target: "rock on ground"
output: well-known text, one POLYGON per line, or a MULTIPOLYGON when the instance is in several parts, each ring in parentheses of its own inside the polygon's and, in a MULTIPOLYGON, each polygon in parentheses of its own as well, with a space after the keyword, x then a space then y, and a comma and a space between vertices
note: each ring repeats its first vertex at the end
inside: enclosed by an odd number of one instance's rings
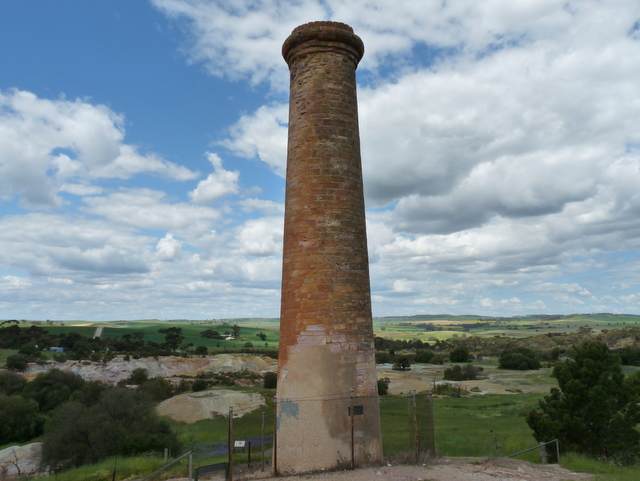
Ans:
POLYGON ((40 465, 42 449, 42 443, 32 443, 24 446, 13 446, 0 450, 0 480, 5 480, 18 479, 18 476, 24 477, 36 474, 40 471, 40 465))
POLYGON ((34 377, 40 372, 52 369, 57 369, 78 374, 87 381, 100 381, 112 386, 123 380, 128 378, 135 369, 140 368, 146 369, 150 377, 170 377, 184 375, 194 376, 202 372, 221 372, 240 371, 244 370, 263 373, 269 371, 274 371, 277 367, 277 360, 264 356, 257 356, 249 354, 221 354, 212 356, 184 358, 174 356, 166 357, 133 359, 127 362, 123 358, 117 357, 106 363, 83 361, 69 361, 62 363, 51 361, 42 364, 30 363, 27 370, 27 377, 34 377))
POLYGON ((234 480, 239 481, 261 479, 261 481, 419 481, 530 481, 536 480, 553 481, 570 481, 589 480, 593 479, 593 475, 586 473, 576 473, 556 465, 539 465, 519 460, 507 458, 437 458, 424 465, 387 465, 353 470, 315 473, 309 474, 272 478, 266 473, 234 473, 234 480))

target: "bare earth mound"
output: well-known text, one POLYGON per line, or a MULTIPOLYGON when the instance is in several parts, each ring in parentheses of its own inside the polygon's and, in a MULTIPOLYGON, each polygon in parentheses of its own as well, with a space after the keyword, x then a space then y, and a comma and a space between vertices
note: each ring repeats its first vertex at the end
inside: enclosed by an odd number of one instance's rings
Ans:
POLYGON ((234 407, 234 417, 240 417, 245 414, 266 405, 264 397, 256 393, 247 393, 228 390, 216 390, 182 394, 166 400, 158 405, 157 409, 158 415, 167 416, 178 421, 193 423, 203 419, 211 419, 217 414, 228 415, 230 406, 234 407))

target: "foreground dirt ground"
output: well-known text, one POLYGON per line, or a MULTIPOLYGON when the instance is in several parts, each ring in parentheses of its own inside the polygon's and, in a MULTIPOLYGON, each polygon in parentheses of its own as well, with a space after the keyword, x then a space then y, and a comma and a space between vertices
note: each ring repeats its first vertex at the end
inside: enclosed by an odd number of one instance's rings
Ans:
MULTIPOLYGON (((272 478, 269 473, 254 472, 250 473, 234 472, 234 481, 260 480, 265 481, 465 481, 469 480, 478 481, 528 481, 533 480, 556 481, 568 481, 589 480, 594 479, 592 475, 584 473, 575 473, 565 469, 558 465, 539 465, 508 458, 489 459, 485 458, 440 458, 432 461, 427 465, 390 465, 345 471, 327 472, 272 478)), ((214 476, 200 479, 214 480, 223 479, 223 476, 214 476)), ((170 481, 187 481, 186 477, 170 481)))

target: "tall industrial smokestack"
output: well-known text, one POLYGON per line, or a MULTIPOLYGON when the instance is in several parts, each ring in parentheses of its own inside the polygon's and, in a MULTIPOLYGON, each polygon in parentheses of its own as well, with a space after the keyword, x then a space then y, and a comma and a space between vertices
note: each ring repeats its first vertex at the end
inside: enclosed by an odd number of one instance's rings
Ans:
POLYGON ((355 71, 364 51, 364 44, 348 25, 334 22, 314 22, 297 27, 284 43, 282 52, 290 70, 290 96, 279 361, 277 396, 278 405, 274 461, 277 472, 301 472, 358 465, 382 458, 364 202, 359 137, 355 71))

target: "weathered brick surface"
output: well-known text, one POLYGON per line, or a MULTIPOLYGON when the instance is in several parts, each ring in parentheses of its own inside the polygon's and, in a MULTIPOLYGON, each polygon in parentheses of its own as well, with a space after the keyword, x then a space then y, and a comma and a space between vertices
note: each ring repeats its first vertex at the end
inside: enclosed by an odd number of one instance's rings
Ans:
MULTIPOLYGON (((362 42, 348 25, 332 22, 316 22, 297 27, 283 45, 283 55, 290 67, 291 81, 289 128, 281 317, 281 360, 289 360, 288 340, 296 344, 308 325, 323 325, 328 332, 340 324, 340 338, 348 340, 350 344, 341 343, 347 351, 357 344, 371 346, 373 339, 365 216, 360 153, 355 70, 364 50, 362 42)), ((375 394, 375 387, 364 379, 361 384, 350 386, 363 394, 375 394)), ((340 342, 327 335, 326 343, 340 342)))
MULTIPOLYGON (((355 70, 365 50, 362 42, 348 25, 334 22, 316 22, 297 27, 283 45, 283 55, 290 68, 290 97, 281 314, 278 393, 278 399, 329 399, 353 393, 357 396, 373 396, 377 393, 364 203, 357 106, 355 70)), ((369 444, 362 450, 362 456, 370 461, 381 458, 379 423, 377 407, 367 410, 363 419, 369 444)), ((282 446, 277 451, 293 460, 310 456, 306 469, 332 468, 331 461, 337 451, 303 451, 300 446, 282 446)), ((314 434, 320 438, 326 434, 331 438, 323 441, 329 448, 331 439, 345 440, 344 421, 335 421, 314 434)))

